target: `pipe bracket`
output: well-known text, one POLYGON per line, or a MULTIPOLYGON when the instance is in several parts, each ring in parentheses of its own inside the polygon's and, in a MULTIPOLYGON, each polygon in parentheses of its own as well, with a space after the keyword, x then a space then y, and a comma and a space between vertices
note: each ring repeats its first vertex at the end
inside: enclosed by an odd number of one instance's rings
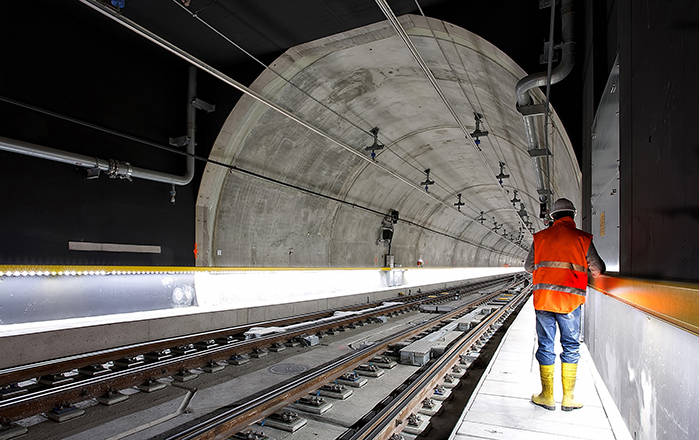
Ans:
POLYGON ((546 107, 545 104, 530 104, 522 106, 517 104, 517 110, 524 116, 538 116, 545 115, 546 111, 546 107))

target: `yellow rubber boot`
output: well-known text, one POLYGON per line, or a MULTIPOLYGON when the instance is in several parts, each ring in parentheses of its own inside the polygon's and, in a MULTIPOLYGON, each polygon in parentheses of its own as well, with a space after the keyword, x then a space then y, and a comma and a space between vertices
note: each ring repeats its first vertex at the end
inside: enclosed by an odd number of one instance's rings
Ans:
POLYGON ((583 404, 575 401, 574 397, 574 393, 577 371, 577 364, 571 363, 563 363, 561 372, 563 391, 563 396, 561 408, 564 411, 573 411, 571 410, 582 408, 583 404))
POLYGON ((555 402, 553 396, 553 386, 555 365, 540 365, 540 375, 542 387, 542 392, 537 395, 533 395, 531 400, 535 404, 551 411, 555 410, 555 402))

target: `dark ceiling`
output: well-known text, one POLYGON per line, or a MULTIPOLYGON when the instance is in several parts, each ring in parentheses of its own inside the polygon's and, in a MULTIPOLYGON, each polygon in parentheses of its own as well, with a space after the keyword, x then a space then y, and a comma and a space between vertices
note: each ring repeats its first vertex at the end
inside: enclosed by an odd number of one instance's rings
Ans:
MULTIPOLYGON (((184 134, 187 63, 89 8, 78 0, 38 0, 0 3, 0 60, 0 136, 95 157, 123 159, 145 168, 182 175, 184 166, 183 157, 153 145, 167 146, 168 138, 184 134), (125 134, 116 136, 69 121, 67 117, 125 134)), ((111 181, 107 177, 86 181, 84 169, 0 151, 0 172, 4 194, 23 194, 25 198, 6 200, 0 222, 0 261, 7 263, 47 263, 192 265, 195 229, 193 212, 204 167, 198 162, 193 185, 177 188, 177 204, 170 203, 169 185, 136 180, 128 183, 111 181), (84 254, 69 253, 66 244, 67 240, 120 243, 167 243, 159 256, 84 254)), ((243 84, 250 85, 265 68, 191 16, 192 12, 265 64, 271 63, 289 47, 386 19, 374 0, 192 0, 186 11, 181 0, 126 0, 123 15, 156 33, 243 84)), ((539 0, 493 2, 456 0, 418 0, 425 14, 472 31, 497 46, 529 73, 546 70, 538 61, 549 32, 549 9, 539 10, 539 0)), ((223 124, 241 95, 239 91, 201 72, 198 94, 202 99, 217 104, 215 113, 198 112, 197 154, 207 158, 223 124)), ((569 77, 552 88, 551 101, 560 116, 578 154, 581 145, 580 62, 569 77)), ((414 0, 388 0, 395 14, 421 14, 414 0)), ((582 4, 578 4, 578 23, 582 16, 582 4)), ((576 40, 584 39, 577 25, 576 40)))
MULTIPOLYGON (((250 84, 264 68, 249 56, 196 19, 193 14, 213 27, 231 41, 265 64, 269 64, 290 47, 383 20, 384 16, 374 0, 192 0, 186 7, 183 0, 126 0, 121 14, 161 36, 244 84, 250 84)), ((389 4, 396 15, 419 14, 418 4, 426 15, 446 21, 473 32, 488 40, 506 53, 528 72, 544 71, 546 66, 539 63, 539 56, 543 51, 543 42, 548 39, 550 14, 550 9, 539 9, 539 0, 513 0, 496 2, 453 0, 390 0, 389 4)), ((551 101, 561 117, 578 154, 580 143, 580 65, 566 80, 552 89, 551 101)), ((152 52, 158 56, 169 56, 161 49, 91 11, 77 0, 60 0, 45 3, 64 8, 78 18, 112 33, 118 38, 143 46, 152 46, 152 52)), ((560 20, 555 21, 556 42, 560 42, 560 20)), ((576 40, 581 41, 581 26, 576 25, 576 40)), ((576 22, 580 23, 583 14, 579 9, 576 22)))

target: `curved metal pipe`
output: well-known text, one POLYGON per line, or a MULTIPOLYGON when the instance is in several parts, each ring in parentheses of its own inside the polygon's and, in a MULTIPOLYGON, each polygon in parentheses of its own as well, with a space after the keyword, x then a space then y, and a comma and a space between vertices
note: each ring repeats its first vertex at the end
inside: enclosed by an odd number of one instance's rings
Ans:
POLYGON ((113 160, 107 160, 75 153, 68 152, 27 142, 12 139, 4 137, 0 137, 0 150, 12 152, 87 168, 98 168, 102 171, 109 172, 111 167, 116 166, 114 177, 126 178, 129 177, 138 178, 176 185, 187 185, 191 180, 191 175, 187 181, 187 176, 176 176, 169 174, 137 167, 131 165, 126 162, 121 162, 113 160))
POLYGON ((186 183, 181 184, 170 182, 179 185, 186 185, 191 182, 194 176, 195 164, 195 158, 194 158, 196 143, 196 109, 194 102, 196 98, 197 88, 197 69, 195 65, 190 65, 188 74, 187 119, 186 135, 189 139, 186 149, 188 156, 186 162, 186 170, 185 175, 181 177, 182 181, 186 181, 186 183))
POLYGON ((18 140, 0 137, 0 150, 8 151, 35 157, 88 168, 98 168, 102 171, 109 173, 111 177, 118 177, 124 179, 136 178, 181 186, 188 185, 193 179, 195 167, 196 108, 194 104, 197 83, 196 78, 197 68, 190 65, 189 72, 188 91, 187 124, 186 134, 189 140, 187 146, 186 173, 182 176, 136 167, 128 163, 111 159, 107 160, 69 152, 18 140))
MULTIPOLYGON (((562 0, 561 7, 562 39, 563 38, 561 62, 551 71, 550 84, 558 83, 566 77, 573 69, 575 62, 575 43, 573 39, 574 31, 574 23, 573 0, 562 0)), ((539 72, 526 76, 518 81, 516 86, 517 104, 518 108, 531 105, 533 100, 529 91, 536 87, 546 86, 548 81, 548 72, 539 72)), ((547 155, 543 156, 532 156, 538 191, 540 195, 540 201, 546 201, 551 190, 546 185, 548 172, 547 155)), ((535 120, 536 115, 523 115, 523 122, 529 151, 540 151, 539 138, 536 127, 535 120)))
MULTIPOLYGON (((575 62, 575 47, 576 43, 573 39, 574 30, 573 25, 574 21, 573 0, 563 0, 561 6, 562 38, 563 38, 561 63, 553 69, 551 76, 551 84, 556 84, 565 78, 573 69, 575 62)), ((530 104, 532 98, 527 92, 535 87, 539 87, 546 86, 547 80, 547 72, 544 71, 528 75, 518 81, 516 88, 518 103, 521 106, 530 104)))

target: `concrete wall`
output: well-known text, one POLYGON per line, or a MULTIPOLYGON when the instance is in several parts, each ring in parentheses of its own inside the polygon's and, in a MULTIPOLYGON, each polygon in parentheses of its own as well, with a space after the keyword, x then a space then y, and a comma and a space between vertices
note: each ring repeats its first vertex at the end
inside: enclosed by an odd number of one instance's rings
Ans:
MULTIPOLYGON (((587 42, 585 47, 584 120, 587 135, 583 152, 585 183, 585 225, 591 231, 594 218, 590 210, 590 168, 592 123, 601 95, 610 91, 601 88, 606 82, 617 52, 619 56, 619 117, 620 275, 646 279, 697 281, 699 258, 698 214, 699 148, 694 131, 699 115, 697 78, 699 74, 699 4, 694 1, 659 2, 639 2, 631 0, 585 1, 587 42)), ((614 399, 634 439, 694 439, 699 437, 699 424, 695 419, 699 409, 696 391, 699 387, 699 338, 591 289, 585 309, 585 338, 598 370, 614 399)))
POLYGON ((699 422, 696 417, 699 412, 699 400, 696 395, 699 388, 699 341, 698 337, 607 296, 589 287, 584 314, 584 338, 597 368, 617 406, 628 428, 632 438, 638 440, 658 440, 662 439, 691 440, 699 438, 699 422))
MULTIPOLYGON (((419 257, 432 266, 484 266, 521 265, 532 237, 525 227, 523 248, 514 243, 522 223, 511 203, 516 189, 538 231, 541 227, 536 182, 520 115, 515 108, 515 85, 526 73, 501 51, 477 35, 446 22, 408 15, 400 18, 469 132, 475 129, 473 111, 482 112, 489 137, 483 139, 480 149, 471 144, 394 31, 385 21, 293 47, 272 63, 286 81, 267 70, 252 84, 251 88, 346 145, 333 143, 250 98, 242 98, 229 116, 210 157, 269 178, 265 179, 207 164, 197 203, 197 242, 200 247, 198 266, 381 267, 386 248, 377 243, 384 214, 395 208, 400 214, 391 248, 398 264, 414 267, 419 257), (386 146, 372 163, 363 147, 373 142, 367 131, 379 126, 379 141, 386 146), (426 192, 421 184, 429 167, 434 184, 426 192), (511 176, 498 183, 499 161, 506 163, 505 173, 511 176), (459 193, 466 204, 459 211, 453 206, 459 193), (334 200, 302 192, 305 188, 334 200), (494 222, 505 227, 494 232, 494 222), (476 220, 483 211, 484 223, 476 220), (501 234, 507 228, 509 239, 501 234)), ((552 184, 557 195, 580 202, 580 173, 572 146, 557 114, 551 114, 552 184)), ((534 92, 537 102, 544 99, 539 90, 534 92)), ((538 131, 544 134, 542 117, 538 131)))

